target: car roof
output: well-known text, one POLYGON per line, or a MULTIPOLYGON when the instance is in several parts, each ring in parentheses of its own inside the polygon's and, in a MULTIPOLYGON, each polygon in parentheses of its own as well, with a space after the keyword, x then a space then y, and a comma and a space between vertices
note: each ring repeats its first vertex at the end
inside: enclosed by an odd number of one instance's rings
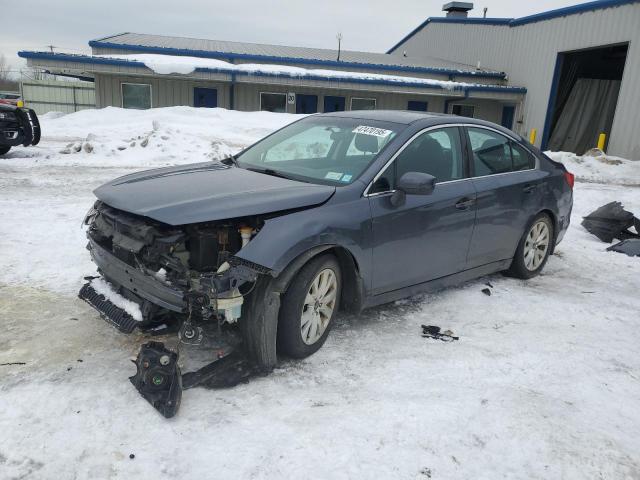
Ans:
POLYGON ((327 116, 349 118, 354 118, 366 120, 372 120, 387 121, 402 124, 410 124, 415 121, 442 117, 446 115, 436 113, 395 110, 355 110, 351 111, 346 111, 326 113, 321 114, 321 116, 327 116))
POLYGON ((503 132, 508 135, 519 139, 521 138, 518 134, 495 123, 479 119, 449 114, 430 112, 403 111, 401 110, 360 110, 358 111, 344 111, 318 114, 318 116, 325 116, 371 120, 384 121, 408 125, 416 124, 422 127, 428 127, 433 125, 446 124, 473 124, 481 126, 486 126, 503 132))

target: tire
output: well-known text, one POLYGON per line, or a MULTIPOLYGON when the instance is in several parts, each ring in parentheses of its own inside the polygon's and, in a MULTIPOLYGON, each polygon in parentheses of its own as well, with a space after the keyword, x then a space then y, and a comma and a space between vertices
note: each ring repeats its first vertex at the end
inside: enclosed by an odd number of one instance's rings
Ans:
POLYGON ((553 246, 552 242, 555 237, 553 223, 551 219, 547 214, 541 213, 536 216, 526 229, 520 241, 510 268, 506 271, 507 275, 522 279, 528 279, 537 276, 542 270, 546 264, 553 246))
POLYGON ((337 259, 332 255, 322 255, 311 260, 303 266, 293 279, 283 298, 279 316, 278 329, 278 349, 282 354, 294 358, 304 358, 313 354, 323 345, 330 331, 340 304, 342 281, 341 270, 337 259))
POLYGON ((0 155, 4 155, 4 154, 8 153, 11 148, 10 146, 4 146, 0 145, 0 155))

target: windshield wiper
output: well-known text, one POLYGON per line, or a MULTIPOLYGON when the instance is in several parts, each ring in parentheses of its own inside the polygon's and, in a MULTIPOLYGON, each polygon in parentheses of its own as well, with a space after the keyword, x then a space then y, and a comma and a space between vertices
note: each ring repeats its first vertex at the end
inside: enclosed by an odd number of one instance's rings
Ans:
POLYGON ((231 155, 221 160, 221 163, 229 165, 228 164, 230 163, 234 165, 236 167, 241 168, 238 163, 236 155, 231 155))
POLYGON ((289 176, 279 171, 274 170, 268 168, 264 169, 252 167, 248 167, 245 169, 252 171, 265 174, 276 177, 308 183, 303 180, 300 180, 291 176, 289 176))

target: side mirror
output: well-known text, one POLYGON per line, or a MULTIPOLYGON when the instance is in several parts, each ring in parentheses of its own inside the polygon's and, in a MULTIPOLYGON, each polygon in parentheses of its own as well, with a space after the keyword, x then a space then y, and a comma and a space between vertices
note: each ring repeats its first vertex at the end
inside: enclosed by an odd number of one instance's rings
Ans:
POLYGON ((432 194, 435 188, 436 178, 430 174, 419 172, 407 172, 401 176, 397 183, 395 192, 391 197, 391 202, 393 206, 398 206, 405 202, 406 194, 419 195, 428 195, 432 194))

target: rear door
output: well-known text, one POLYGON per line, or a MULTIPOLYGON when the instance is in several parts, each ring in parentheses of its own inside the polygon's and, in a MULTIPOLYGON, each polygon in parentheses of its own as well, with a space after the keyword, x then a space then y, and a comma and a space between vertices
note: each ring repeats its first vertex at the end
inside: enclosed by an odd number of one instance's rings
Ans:
POLYGON ((470 156, 472 180, 477 192, 476 223, 469 251, 467 268, 471 268, 498 261, 512 258, 522 235, 529 222, 542 208, 543 179, 546 173, 537 168, 535 157, 518 143, 495 130, 484 127, 469 126, 465 128, 470 156))
POLYGON ((372 184, 368 192, 371 207, 374 243, 373 250, 373 275, 372 286, 374 294, 380 294, 452 274, 465 269, 467 252, 475 220, 475 190, 471 180, 467 178, 463 152, 461 131, 457 126, 427 130, 417 135, 402 148, 390 165, 385 168, 372 184), (397 179, 409 171, 428 173, 436 177, 437 183, 431 195, 407 195, 404 204, 397 206, 392 205, 390 200, 397 179))

